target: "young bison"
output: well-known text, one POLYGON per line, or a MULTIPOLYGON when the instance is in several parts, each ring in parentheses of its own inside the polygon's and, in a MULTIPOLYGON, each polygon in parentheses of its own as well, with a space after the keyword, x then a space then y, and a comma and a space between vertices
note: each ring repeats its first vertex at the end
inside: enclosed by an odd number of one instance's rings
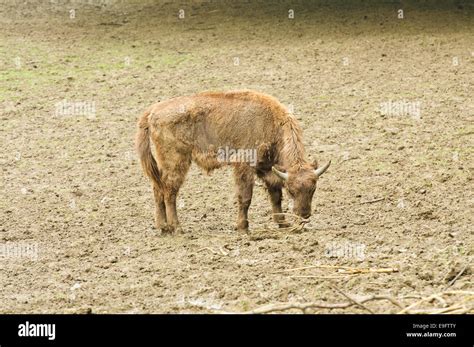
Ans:
POLYGON ((265 184, 269 194, 275 221, 280 227, 286 226, 284 217, 277 214, 282 212, 282 187, 286 188, 294 203, 293 213, 308 219, 311 214, 311 203, 318 178, 328 169, 330 162, 319 168, 316 162, 311 163, 306 160, 302 140, 302 132, 295 119, 284 106, 273 97, 253 91, 234 91, 232 92, 207 92, 175 98, 155 104, 148 108, 139 120, 136 147, 145 174, 151 179, 156 205, 156 227, 164 232, 174 232, 178 225, 176 206, 177 195, 192 161, 208 172, 225 165, 233 165, 239 208, 237 230, 248 230, 248 211, 252 197, 255 175, 262 179, 265 184), (156 148, 156 161, 152 153, 150 139, 156 148))

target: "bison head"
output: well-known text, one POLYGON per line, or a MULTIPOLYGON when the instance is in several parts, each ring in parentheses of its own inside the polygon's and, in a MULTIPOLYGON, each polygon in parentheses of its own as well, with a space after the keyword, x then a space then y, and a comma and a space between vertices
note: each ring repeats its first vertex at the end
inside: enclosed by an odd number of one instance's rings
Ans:
POLYGON ((317 164, 305 164, 295 169, 289 169, 288 172, 284 172, 280 171, 274 167, 272 167, 273 172, 281 179, 285 182, 285 186, 289 194, 293 200, 293 213, 294 213, 306 219, 311 216, 311 205, 313 196, 315 191, 318 178, 327 170, 331 163, 331 160, 328 163, 318 169, 317 164))

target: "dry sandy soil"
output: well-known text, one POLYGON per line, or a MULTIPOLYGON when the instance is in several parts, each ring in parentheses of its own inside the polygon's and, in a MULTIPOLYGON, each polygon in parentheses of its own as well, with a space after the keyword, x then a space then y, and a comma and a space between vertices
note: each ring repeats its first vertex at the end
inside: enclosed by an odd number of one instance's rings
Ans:
MULTIPOLYGON (((466 1, 439 5, 427 0, 415 6, 396 3, 323 1, 310 7, 302 2, 266 4, 198 2, 134 2, 130 4, 108 1, 9 1, 0 5, 0 180, 0 313, 83 313, 242 312, 273 303, 322 301, 330 303, 347 301, 334 287, 351 296, 379 294, 397 297, 405 306, 420 297, 444 290, 462 269, 466 268, 449 289, 473 290, 473 274, 469 264, 473 261, 474 57, 474 7, 466 1), (323 162, 331 158, 334 163, 320 181, 313 204, 315 210, 310 224, 300 233, 261 233, 258 229, 273 228, 269 203, 261 183, 256 188, 250 212, 251 235, 235 232, 236 209, 231 170, 219 170, 209 177, 193 166, 179 198, 179 211, 184 234, 164 237, 153 226, 154 205, 150 184, 143 175, 133 149, 136 120, 147 105, 167 98, 206 90, 253 89, 271 94, 293 109, 303 128, 307 153, 323 162), (324 267, 284 272, 280 270, 316 265, 346 266, 362 268, 396 268, 398 272, 345 275, 324 267), (58 114, 56 104, 64 100, 95 106, 95 113, 58 114), (404 19, 399 19, 397 9, 403 8, 404 19), (179 10, 184 8, 184 19, 178 19, 179 10), (288 18, 290 9, 294 9, 294 19, 288 18), (27 245, 31 252, 18 251, 27 245)), ((375 312, 396 312, 400 309, 388 301, 366 303, 375 312)), ((314 309, 307 312, 365 312, 363 308, 354 306, 341 310, 314 309)))

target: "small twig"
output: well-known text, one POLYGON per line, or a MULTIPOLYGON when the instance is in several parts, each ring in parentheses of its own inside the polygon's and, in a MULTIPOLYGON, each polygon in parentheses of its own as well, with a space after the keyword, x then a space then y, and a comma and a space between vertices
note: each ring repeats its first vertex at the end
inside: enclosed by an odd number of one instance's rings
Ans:
POLYGON ((200 249, 196 252, 198 253, 204 250, 207 250, 213 253, 218 255, 222 255, 227 256, 228 254, 228 253, 224 251, 222 247, 220 247, 218 251, 215 250, 209 247, 205 247, 200 249))
POLYGON ((357 268, 346 266, 342 266, 336 265, 338 266, 328 265, 314 265, 310 266, 281 270, 273 273, 274 274, 285 272, 288 272, 315 268, 332 269, 336 269, 340 273, 356 274, 363 273, 387 273, 396 272, 400 271, 396 268, 357 268))
POLYGON ((383 300, 382 299, 390 301, 393 304, 403 309, 404 307, 399 301, 394 298, 390 296, 386 296, 380 295, 377 297, 379 300, 383 300))
POLYGON ((428 312, 426 313, 433 314, 437 314, 446 313, 459 310, 461 309, 465 309, 465 307, 461 306, 458 304, 454 304, 454 305, 440 309, 436 309, 428 312))
POLYGON ((217 28, 215 27, 204 27, 202 28, 193 27, 185 29, 186 31, 199 30, 213 30, 217 28))
POLYGON ((468 268, 469 264, 466 264, 461 270, 448 284, 444 289, 446 289, 452 286, 462 275, 466 270, 468 268))
POLYGON ((361 201, 360 204, 368 204, 377 202, 381 201, 385 199, 385 197, 380 197, 382 198, 377 198, 372 200, 366 201, 361 201))
POLYGON ((447 305, 446 301, 440 296, 433 296, 433 298, 437 300, 443 307, 446 307, 447 305))
POLYGON ((373 314, 374 314, 374 310, 373 312, 371 309, 364 305, 360 302, 346 294, 335 286, 331 286, 332 289, 336 291, 340 294, 354 303, 358 306, 364 309, 373 314))
POLYGON ((339 164, 341 164, 347 161, 359 159, 359 157, 350 157, 348 158, 342 159, 339 164))
MULTIPOLYGON (((406 307, 397 313, 398 314, 411 313, 419 313, 420 311, 421 310, 415 311, 410 311, 414 308, 425 302, 430 302, 434 299, 439 299, 439 297, 441 297, 445 295, 467 295, 469 296, 460 303, 463 303, 474 300, 474 292, 470 291, 451 290, 453 291, 448 291, 440 293, 433 294, 427 297, 425 297, 418 301, 406 307)), ((472 307, 467 310, 469 311, 473 309, 472 307)))
MULTIPOLYGON (((259 314, 283 311, 294 309, 298 309, 304 312, 309 309, 319 308, 326 309, 342 309, 350 307, 355 304, 352 300, 351 302, 341 303, 328 303, 320 302, 298 303, 283 303, 271 304, 260 307, 249 311, 241 312, 241 314, 259 314)), ((358 299, 358 302, 362 304, 369 301, 376 300, 387 300, 393 303, 398 301, 394 299, 386 296, 373 295, 358 299)), ((398 303, 398 305, 402 306, 398 303)))
POLYGON ((282 228, 271 228, 259 229, 255 230, 254 235, 250 235, 250 239, 256 241, 264 239, 273 238, 278 239, 282 235, 286 233, 298 232, 302 231, 304 227, 309 221, 308 219, 304 219, 299 216, 292 213, 287 213, 281 212, 283 213, 273 213, 273 216, 289 216, 297 220, 293 225, 282 228))
POLYGON ((421 298, 422 296, 418 294, 406 294, 408 295, 399 296, 399 298, 404 299, 408 298, 417 299, 421 298))
POLYGON ((327 276, 309 275, 294 275, 288 277, 290 278, 305 278, 324 279, 340 279, 349 277, 358 275, 356 274, 345 274, 347 275, 331 276, 327 276))
POLYGON ((249 238, 252 241, 260 241, 266 239, 280 239, 282 235, 274 232, 265 233, 261 232, 261 233, 250 235, 249 238))
POLYGON ((340 308, 341 309, 349 307, 353 305, 352 303, 339 303, 331 304, 323 303, 312 302, 308 303, 284 303, 272 304, 260 307, 253 310, 249 311, 242 312, 242 314, 260 314, 273 312, 284 311, 294 309, 298 309, 304 311, 308 309, 318 308, 329 309, 336 309, 340 308))
POLYGON ((410 313, 410 310, 415 307, 424 302, 431 301, 437 294, 427 297, 423 298, 420 300, 406 307, 397 313, 398 314, 410 313))
POLYGON ((295 268, 286 269, 277 271, 272 273, 275 274, 285 272, 297 271, 302 270, 315 268, 319 268, 338 269, 348 269, 352 267, 343 266, 323 265, 310 265, 312 266, 308 266, 295 268))
POLYGON ((227 256, 229 255, 229 252, 226 252, 223 247, 220 247, 219 250, 222 255, 227 256))

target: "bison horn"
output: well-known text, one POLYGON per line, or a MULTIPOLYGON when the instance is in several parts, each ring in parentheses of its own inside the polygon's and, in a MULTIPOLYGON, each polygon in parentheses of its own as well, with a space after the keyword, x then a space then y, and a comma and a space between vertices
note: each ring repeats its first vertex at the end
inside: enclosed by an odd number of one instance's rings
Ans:
POLYGON ((272 171, 279 177, 285 181, 288 180, 288 173, 285 173, 278 170, 274 167, 272 165, 272 171))
POLYGON ((322 175, 329 167, 331 163, 331 161, 329 161, 326 165, 322 166, 322 167, 315 170, 314 171, 315 175, 318 177, 322 175))

